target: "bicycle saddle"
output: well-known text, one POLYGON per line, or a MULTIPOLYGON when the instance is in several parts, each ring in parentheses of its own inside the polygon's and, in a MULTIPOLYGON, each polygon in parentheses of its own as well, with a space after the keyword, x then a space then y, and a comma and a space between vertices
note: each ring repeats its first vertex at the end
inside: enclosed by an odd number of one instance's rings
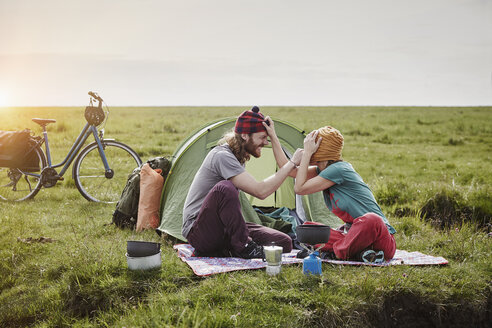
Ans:
POLYGON ((54 123, 57 121, 54 119, 44 119, 36 118, 32 118, 32 121, 40 125, 41 126, 45 126, 50 123, 54 123))

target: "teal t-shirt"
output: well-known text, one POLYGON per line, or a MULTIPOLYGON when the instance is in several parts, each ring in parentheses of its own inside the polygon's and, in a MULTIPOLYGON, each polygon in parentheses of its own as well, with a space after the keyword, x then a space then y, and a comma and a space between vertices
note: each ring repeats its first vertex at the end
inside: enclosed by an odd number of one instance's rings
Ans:
POLYGON ((347 162, 341 161, 330 165, 325 169, 319 173, 320 176, 335 183, 333 186, 323 191, 324 199, 327 206, 332 212, 345 222, 352 223, 357 218, 367 213, 371 212, 381 216, 391 234, 397 233, 396 231, 389 223, 375 199, 373 194, 368 186, 364 182, 360 176, 353 168, 351 164, 347 162))

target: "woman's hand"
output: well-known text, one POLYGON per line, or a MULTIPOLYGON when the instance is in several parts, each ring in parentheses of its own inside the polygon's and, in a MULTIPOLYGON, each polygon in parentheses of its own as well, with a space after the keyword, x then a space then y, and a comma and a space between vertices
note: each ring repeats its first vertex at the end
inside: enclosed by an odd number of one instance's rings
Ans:
POLYGON ((318 135, 318 131, 314 130, 307 135, 304 140, 304 152, 309 155, 310 158, 316 151, 318 149, 321 142, 321 138, 319 138, 317 142, 316 139, 318 135))

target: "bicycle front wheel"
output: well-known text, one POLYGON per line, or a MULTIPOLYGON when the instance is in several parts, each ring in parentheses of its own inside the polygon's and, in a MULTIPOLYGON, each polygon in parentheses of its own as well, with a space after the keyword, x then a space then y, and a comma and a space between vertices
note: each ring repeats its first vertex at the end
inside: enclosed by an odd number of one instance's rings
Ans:
POLYGON ((0 167, 0 200, 9 201, 22 201, 33 198, 38 193, 42 186, 40 176, 40 172, 48 165, 44 153, 40 147, 33 148, 35 158, 31 160, 39 164, 39 172, 35 169, 30 171, 20 168, 0 167), (35 170, 37 172, 31 172, 35 170))
POLYGON ((109 203, 116 203, 119 199, 128 179, 128 175, 137 167, 141 165, 142 161, 136 152, 128 146, 120 142, 108 140, 102 141, 104 153, 112 173, 108 175, 105 170, 98 146, 96 142, 90 144, 81 151, 76 160, 73 167, 73 176, 76 186, 82 195, 89 201, 109 203))

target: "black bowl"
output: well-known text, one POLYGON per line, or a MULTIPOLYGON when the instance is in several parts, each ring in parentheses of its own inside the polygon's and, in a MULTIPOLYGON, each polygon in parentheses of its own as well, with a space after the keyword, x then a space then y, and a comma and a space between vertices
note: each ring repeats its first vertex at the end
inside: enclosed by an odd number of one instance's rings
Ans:
POLYGON ((330 227, 325 225, 309 224, 305 224, 303 225, 297 226, 296 230, 297 234, 297 238, 300 243, 312 245, 327 243, 329 239, 330 233, 330 227))
POLYGON ((141 241, 127 241, 127 250, 128 256, 133 257, 142 257, 154 255, 160 252, 160 243, 141 241))

